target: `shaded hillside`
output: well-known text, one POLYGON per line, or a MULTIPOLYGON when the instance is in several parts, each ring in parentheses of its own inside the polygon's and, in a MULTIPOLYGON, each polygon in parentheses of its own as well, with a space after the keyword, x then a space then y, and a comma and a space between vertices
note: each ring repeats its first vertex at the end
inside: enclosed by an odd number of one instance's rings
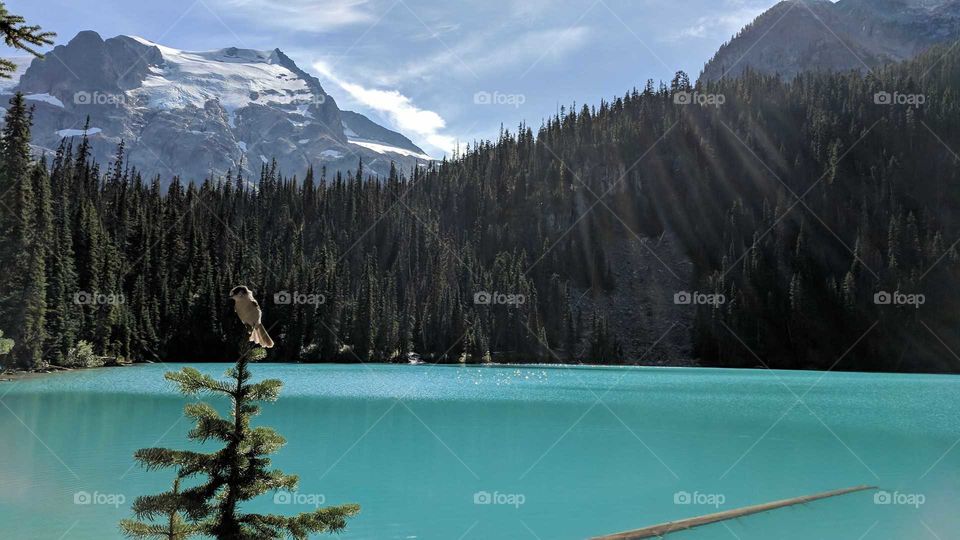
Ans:
POLYGON ((960 2, 953 0, 841 0, 835 3, 828 0, 787 0, 778 3, 744 28, 719 50, 705 66, 700 77, 703 81, 715 81, 723 77, 736 77, 748 70, 790 78, 801 72, 826 71, 867 70, 889 63, 909 59, 936 44, 951 43, 960 37, 960 2))

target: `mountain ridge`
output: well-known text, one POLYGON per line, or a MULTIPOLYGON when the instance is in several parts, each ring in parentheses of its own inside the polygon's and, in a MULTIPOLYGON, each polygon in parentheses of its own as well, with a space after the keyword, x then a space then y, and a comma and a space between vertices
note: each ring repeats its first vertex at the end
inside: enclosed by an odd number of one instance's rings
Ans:
POLYGON ((785 0, 777 3, 739 31, 731 40, 723 44, 701 71, 700 79, 706 82, 728 76, 737 77, 747 69, 789 78, 806 71, 869 70, 882 65, 909 59, 932 46, 960 37, 960 0, 841 0, 835 3, 825 0, 785 0))
POLYGON ((301 175, 308 167, 325 168, 328 174, 354 172, 362 161, 365 172, 385 176, 392 162, 404 169, 426 165, 432 158, 405 136, 379 125, 359 113, 341 111, 334 97, 326 93, 319 79, 305 71, 279 49, 259 50, 230 47, 205 51, 188 51, 165 46, 140 37, 121 35, 105 39, 88 29, 46 54, 44 59, 34 59, 23 72, 18 83, 0 91, 7 94, 20 90, 36 108, 34 118, 36 152, 53 152, 63 137, 79 135, 89 116, 92 153, 99 161, 109 160, 120 141, 124 141, 130 163, 146 176, 175 174, 192 181, 231 172, 254 173, 261 163, 276 161, 281 170, 301 175), (364 136, 348 136, 348 126, 340 116, 345 113, 364 136))

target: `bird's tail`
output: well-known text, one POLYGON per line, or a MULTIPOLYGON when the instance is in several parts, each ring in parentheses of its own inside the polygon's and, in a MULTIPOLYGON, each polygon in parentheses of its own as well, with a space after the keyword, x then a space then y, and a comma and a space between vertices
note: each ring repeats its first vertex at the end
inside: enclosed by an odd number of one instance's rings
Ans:
POLYGON ((251 333, 249 340, 265 348, 273 348, 274 343, 263 324, 257 324, 251 333))

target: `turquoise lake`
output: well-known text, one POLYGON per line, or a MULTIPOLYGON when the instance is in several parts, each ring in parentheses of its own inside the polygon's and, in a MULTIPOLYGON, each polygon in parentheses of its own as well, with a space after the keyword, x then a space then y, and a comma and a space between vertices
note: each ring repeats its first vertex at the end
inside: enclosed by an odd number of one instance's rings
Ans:
MULTIPOLYGON (((960 377, 946 376, 660 368, 470 367, 254 364, 254 378, 279 378, 286 383, 279 402, 265 405, 259 422, 276 428, 289 442, 275 457, 273 465, 300 476, 300 490, 289 498, 266 496, 246 506, 249 510, 293 514, 317 504, 360 503, 363 509, 340 537, 350 539, 581 539, 754 504, 864 484, 881 488, 671 534, 676 539, 946 539, 960 536, 960 377)), ((0 539, 95 539, 120 537, 117 526, 136 496, 166 490, 172 477, 168 471, 146 472, 131 457, 137 448, 153 446, 196 448, 185 439, 191 424, 182 416, 183 399, 161 375, 182 365, 172 364, 79 371, 0 384, 0 539)), ((202 371, 221 376, 227 364, 197 365, 202 371)))

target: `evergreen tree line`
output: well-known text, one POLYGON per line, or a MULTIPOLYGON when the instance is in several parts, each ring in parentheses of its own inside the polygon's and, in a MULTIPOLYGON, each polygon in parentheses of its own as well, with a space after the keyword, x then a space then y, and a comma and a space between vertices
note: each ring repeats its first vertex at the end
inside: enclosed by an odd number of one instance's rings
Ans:
MULTIPOLYGON (((23 51, 35 57, 44 57, 34 47, 52 44, 55 33, 42 30, 38 25, 28 25, 23 17, 9 12, 3 2, 0 2, 0 35, 8 47, 23 51)), ((17 68, 15 63, 7 59, 0 59, 0 79, 10 79, 17 68)), ((13 340, 3 337, 3 331, 0 329, 0 367, 3 363, 3 356, 9 354, 15 344, 13 340)), ((4 280, 0 278, 0 285, 4 280)), ((0 233, 4 233, 1 228, 0 233)))
POLYGON ((197 183, 147 178, 126 165, 122 143, 106 170, 90 159, 87 139, 65 140, 55 154, 34 162, 29 159, 29 112, 17 96, 8 108, 0 152, 0 259, 8 270, 0 280, 0 326, 17 344, 12 354, 22 367, 73 362, 78 341, 89 342, 97 354, 130 359, 195 361, 235 359, 238 326, 225 293, 241 282, 256 292, 270 333, 279 337, 271 358, 287 361, 405 361, 412 352, 437 361, 540 361, 629 362, 604 313, 580 313, 574 291, 600 295, 618 294, 613 267, 631 262, 611 258, 611 243, 638 235, 675 234, 694 266, 693 281, 677 287, 725 295, 724 304, 698 306, 693 339, 696 357, 709 365, 907 371, 955 371, 959 362, 948 349, 960 350, 957 328, 958 212, 960 53, 938 48, 910 62, 867 73, 804 74, 790 81, 748 72, 740 78, 693 86, 682 72, 668 85, 652 83, 594 107, 563 109, 536 131, 525 125, 432 166, 377 179, 365 177, 362 164, 349 176, 308 170, 303 178, 286 176, 273 164, 263 166, 257 179, 231 174, 197 183), (924 295, 923 305, 876 302, 880 292, 924 295), (705 106, 677 102, 678 92, 724 97, 705 106), (923 104, 884 103, 876 94, 924 95, 923 104))

